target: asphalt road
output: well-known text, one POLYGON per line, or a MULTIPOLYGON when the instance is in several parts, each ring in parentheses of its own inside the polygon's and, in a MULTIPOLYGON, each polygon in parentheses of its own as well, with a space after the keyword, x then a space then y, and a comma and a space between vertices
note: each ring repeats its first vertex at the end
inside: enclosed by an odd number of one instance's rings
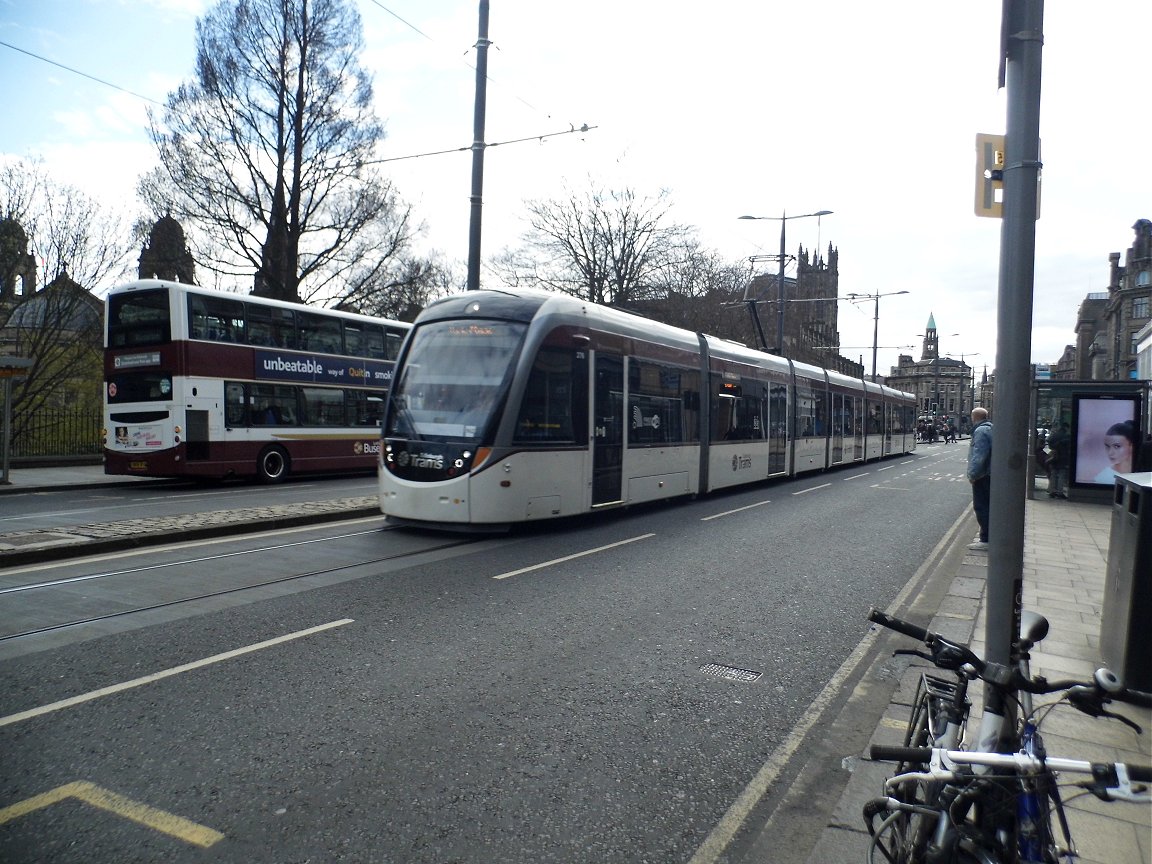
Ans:
MULTIPOLYGON (((869 605, 884 606, 905 586, 969 503, 962 448, 936 447, 906 458, 685 502, 526 530, 473 544, 446 546, 443 534, 344 530, 332 525, 293 547, 245 537, 211 543, 214 557, 178 544, 132 553, 140 577, 78 581, 45 605, 84 604, 101 592, 115 595, 126 611, 168 590, 219 583, 238 573, 262 581, 329 570, 267 588, 118 618, 111 633, 0 661, 0 750, 6 755, 0 815, 0 860, 232 862, 694 862, 755 860, 756 804, 737 805, 770 756, 780 750, 860 641, 869 605), (716 846, 717 827, 728 818, 738 826, 716 846)), ((124 569, 128 558, 42 566, 26 582, 124 569)))

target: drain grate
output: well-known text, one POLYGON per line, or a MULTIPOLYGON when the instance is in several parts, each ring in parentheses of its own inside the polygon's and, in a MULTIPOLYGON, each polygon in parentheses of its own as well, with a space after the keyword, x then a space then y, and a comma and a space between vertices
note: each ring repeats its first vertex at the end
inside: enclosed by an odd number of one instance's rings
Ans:
POLYGON ((703 674, 722 679, 746 683, 754 682, 762 676, 761 672, 734 667, 721 664, 710 663, 701 666, 700 670, 703 674))

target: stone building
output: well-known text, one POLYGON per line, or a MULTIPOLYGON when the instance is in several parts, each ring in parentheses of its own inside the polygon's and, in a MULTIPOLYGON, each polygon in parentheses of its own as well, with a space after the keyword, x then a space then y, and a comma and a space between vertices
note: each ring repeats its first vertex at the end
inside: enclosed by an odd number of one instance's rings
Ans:
POLYGON ((796 260, 797 265, 795 278, 784 277, 783 328, 780 327, 779 273, 759 275, 750 281, 745 293, 745 301, 755 305, 768 349, 776 348, 777 332, 782 329, 783 337, 782 355, 797 361, 823 367, 854 378, 863 378, 863 364, 839 355, 838 306, 838 250, 829 245, 826 259, 799 248, 796 260))
POLYGON ((934 316, 930 314, 923 340, 921 358, 915 361, 911 355, 901 355, 886 380, 887 386, 916 395, 919 418, 926 419, 950 420, 961 430, 968 428, 968 416, 974 404, 981 404, 981 399, 974 389, 971 367, 964 361, 964 355, 960 354, 958 359, 940 351, 939 336, 934 316))
POLYGON ((164 216, 155 222, 149 236, 149 241, 142 249, 138 261, 138 274, 140 279, 160 279, 187 284, 195 284, 195 267, 193 257, 188 248, 182 226, 172 216, 164 216))
POLYGON ((1076 322, 1075 371, 1073 378, 1077 380, 1121 380, 1139 377, 1137 358, 1140 331, 1152 320, 1152 220, 1140 219, 1132 226, 1135 233, 1134 242, 1124 255, 1124 264, 1120 265, 1122 254, 1116 251, 1109 255, 1109 282, 1107 291, 1089 293, 1081 304, 1076 322))
POLYGON ((5 322, 14 307, 35 292, 37 281, 37 267, 34 256, 29 252, 29 238, 21 225, 14 219, 0 219, 0 323, 5 322))

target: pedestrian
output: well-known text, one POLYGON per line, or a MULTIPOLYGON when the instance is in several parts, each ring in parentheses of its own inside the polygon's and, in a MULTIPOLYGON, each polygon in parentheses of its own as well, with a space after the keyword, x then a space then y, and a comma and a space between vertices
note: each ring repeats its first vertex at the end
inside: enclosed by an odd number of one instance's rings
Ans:
POLYGON ((1067 422, 1060 422, 1057 427, 1050 435, 1047 444, 1048 448, 1049 498, 1061 497, 1067 499, 1067 480, 1070 461, 1071 439, 1067 422))
POLYGON ((967 477, 972 486, 973 500, 973 507, 979 526, 979 534, 967 548, 974 551, 984 551, 988 549, 989 533, 990 477, 992 441, 992 424, 988 419, 988 410, 978 407, 971 411, 972 428, 968 456, 967 477))

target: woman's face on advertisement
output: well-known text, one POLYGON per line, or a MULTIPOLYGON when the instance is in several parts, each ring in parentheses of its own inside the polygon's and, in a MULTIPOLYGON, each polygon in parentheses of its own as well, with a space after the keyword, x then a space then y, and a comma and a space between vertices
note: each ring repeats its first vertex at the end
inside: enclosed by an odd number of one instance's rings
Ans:
POLYGON ((1124 435, 1106 435, 1104 440, 1107 457, 1114 470, 1120 473, 1128 473, 1131 469, 1132 445, 1124 435))

